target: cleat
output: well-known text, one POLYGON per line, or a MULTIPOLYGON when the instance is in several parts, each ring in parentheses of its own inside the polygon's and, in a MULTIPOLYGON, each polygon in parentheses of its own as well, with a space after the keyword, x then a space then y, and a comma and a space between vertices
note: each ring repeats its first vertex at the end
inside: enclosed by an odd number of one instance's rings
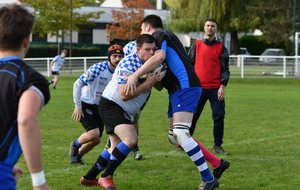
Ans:
POLYGON ((136 148, 132 150, 132 155, 135 160, 139 160, 143 159, 143 157, 138 148, 136 148))
POLYGON ((217 179, 215 177, 214 180, 212 182, 208 182, 202 181, 203 182, 199 185, 198 189, 199 188, 198 190, 212 190, 219 186, 219 183, 217 179))
POLYGON ((47 83, 50 84, 55 83, 53 82, 55 81, 51 80, 47 83))
POLYGON ((70 163, 77 163, 78 159, 77 158, 79 148, 75 146, 74 142, 71 142, 70 145, 70 150, 69 155, 70 159, 70 163))
POLYGON ((106 176, 108 177, 100 177, 98 181, 99 186, 106 190, 117 190, 117 189, 114 183, 113 178, 111 175, 106 176))
POLYGON ((98 186, 98 179, 88 180, 85 179, 83 175, 80 181, 80 185, 85 186, 98 186))
POLYGON ((56 89, 56 86, 51 87, 54 89, 56 89))
POLYGON ((213 147, 214 149, 214 153, 222 154, 226 155, 230 154, 224 150, 221 146, 214 145, 213 147))
POLYGON ((81 159, 77 159, 77 161, 76 162, 70 161, 71 165, 72 164, 85 165, 84 161, 81 159))
POLYGON ((220 164, 217 168, 213 169, 213 174, 216 179, 222 178, 221 177, 221 176, 225 170, 229 168, 230 164, 230 162, 228 162, 225 160, 221 159, 220 162, 220 164))

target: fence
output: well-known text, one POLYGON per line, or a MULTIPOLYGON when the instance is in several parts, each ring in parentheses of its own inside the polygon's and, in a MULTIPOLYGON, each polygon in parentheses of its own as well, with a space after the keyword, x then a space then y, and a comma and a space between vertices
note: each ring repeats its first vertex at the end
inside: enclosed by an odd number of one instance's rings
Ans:
MULTIPOLYGON (((231 55, 229 62, 231 77, 249 78, 250 77, 274 77, 293 78, 300 77, 300 56, 257 56, 235 55, 231 55)), ((106 56, 101 57, 80 57, 66 58, 66 61, 64 65, 65 71, 61 70, 60 73, 61 76, 79 76, 85 71, 92 65, 98 62, 104 61, 108 60, 106 56)), ((50 61, 54 58, 25 58, 25 62, 32 67, 46 76, 51 76, 50 69, 50 61)))

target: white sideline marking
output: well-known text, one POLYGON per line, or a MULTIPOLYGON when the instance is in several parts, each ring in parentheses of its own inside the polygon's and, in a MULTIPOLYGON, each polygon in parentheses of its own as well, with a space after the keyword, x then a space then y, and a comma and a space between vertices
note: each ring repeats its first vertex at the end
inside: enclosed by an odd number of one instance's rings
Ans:
MULTIPOLYGON (((248 144, 254 142, 258 142, 275 139, 286 138, 294 136, 299 136, 300 134, 300 133, 298 133, 294 134, 281 136, 272 137, 268 138, 263 138, 254 140, 237 142, 233 143, 226 143, 226 145, 246 144, 248 144)), ((300 163, 300 160, 284 160, 270 159, 256 158, 252 158, 240 157, 230 156, 231 158, 243 160, 265 161, 270 162, 292 163, 300 163)), ((175 152, 175 149, 174 151, 164 152, 157 152, 154 154, 152 154, 145 156, 145 159, 165 155, 167 156, 170 155, 178 157, 186 157, 186 153, 184 151, 180 152, 175 152)), ((48 176, 58 173, 62 173, 67 171, 78 170, 83 168, 81 167, 91 167, 91 165, 81 165, 83 166, 73 167, 69 167, 64 169, 54 170, 48 172, 47 171, 45 175, 48 176)), ((28 180, 32 178, 29 176, 27 177, 22 178, 19 180, 28 180)), ((43 146, 43 148, 51 148, 51 147, 47 145, 48 146, 43 146)), ((67 148, 62 148, 65 149, 67 148)), ((125 161, 128 159, 124 160, 125 161)))

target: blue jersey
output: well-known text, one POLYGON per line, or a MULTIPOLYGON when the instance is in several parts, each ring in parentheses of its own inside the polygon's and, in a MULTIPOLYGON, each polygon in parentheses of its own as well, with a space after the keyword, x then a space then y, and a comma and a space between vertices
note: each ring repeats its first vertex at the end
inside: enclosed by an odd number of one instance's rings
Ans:
POLYGON ((166 30, 161 29, 153 32, 152 36, 155 38, 157 47, 162 50, 166 52, 166 56, 165 61, 168 67, 166 74, 162 80, 163 86, 167 89, 169 94, 177 90, 189 88, 194 87, 200 87, 201 85, 199 80, 193 68, 191 60, 188 57, 187 53, 182 44, 176 35, 166 30))
POLYGON ((0 131, 0 166, 2 162, 3 163, 11 166, 15 165, 22 151, 20 145, 18 135, 18 127, 17 123, 18 107, 19 100, 23 92, 29 88, 36 87, 43 97, 45 104, 49 101, 50 97, 48 83, 44 76, 39 73, 24 63, 20 58, 16 57, 8 57, 0 59, 0 80, 4 86, 0 92, 0 106, 1 104, 0 113, 1 126, 0 131))

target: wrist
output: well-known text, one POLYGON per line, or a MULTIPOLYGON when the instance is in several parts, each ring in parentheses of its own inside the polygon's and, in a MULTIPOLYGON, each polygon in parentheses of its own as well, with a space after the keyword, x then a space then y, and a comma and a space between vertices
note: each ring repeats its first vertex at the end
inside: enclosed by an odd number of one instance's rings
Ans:
POLYGON ((35 186, 40 186, 46 183, 45 175, 43 169, 42 171, 35 173, 31 173, 32 185, 35 186))

